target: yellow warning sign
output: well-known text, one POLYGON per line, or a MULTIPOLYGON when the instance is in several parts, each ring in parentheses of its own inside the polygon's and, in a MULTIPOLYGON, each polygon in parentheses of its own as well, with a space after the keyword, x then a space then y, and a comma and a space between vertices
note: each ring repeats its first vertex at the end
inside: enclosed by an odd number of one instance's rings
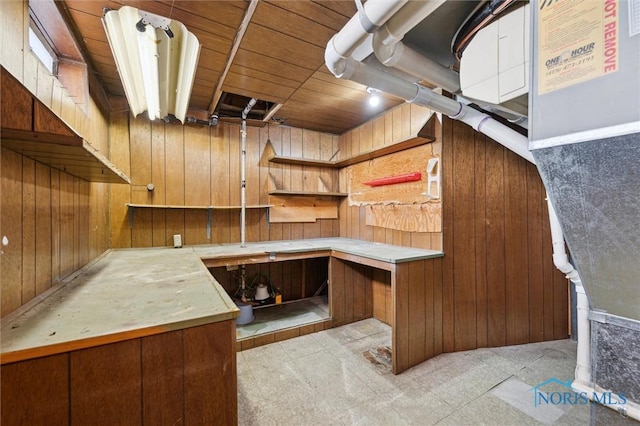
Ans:
POLYGON ((538 0, 539 9, 538 32, 539 36, 538 51, 538 94, 540 95, 564 88, 617 71, 618 67, 618 44, 619 36, 618 13, 618 0, 538 0))

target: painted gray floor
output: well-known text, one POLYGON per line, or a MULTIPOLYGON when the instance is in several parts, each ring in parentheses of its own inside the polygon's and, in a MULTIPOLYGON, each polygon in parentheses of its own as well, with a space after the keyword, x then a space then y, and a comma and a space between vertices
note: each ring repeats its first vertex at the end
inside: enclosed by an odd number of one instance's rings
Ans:
POLYGON ((243 325, 236 326, 236 336, 237 340, 253 337, 285 329, 318 322, 330 318, 327 296, 318 296, 287 303, 257 308, 253 309, 254 319, 251 323, 243 325))
POLYGON ((382 346, 390 346, 391 332, 388 326, 372 318, 344 326, 244 351, 238 353, 239 425, 542 425, 589 425, 589 406, 534 406, 531 388, 552 377, 566 381, 574 376, 576 344, 568 340, 477 350, 439 355, 395 377, 383 363, 375 364, 365 358, 364 353, 382 346))

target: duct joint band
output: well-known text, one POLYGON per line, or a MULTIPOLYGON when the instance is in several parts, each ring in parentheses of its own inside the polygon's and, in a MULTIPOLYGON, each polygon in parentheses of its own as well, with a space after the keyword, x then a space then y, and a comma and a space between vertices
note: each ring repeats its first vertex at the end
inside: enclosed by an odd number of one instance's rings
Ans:
POLYGON ((354 0, 358 11, 358 15, 360 23, 364 30, 368 33, 373 33, 377 31, 379 27, 369 20, 361 0, 354 0))
POLYGON ((490 117, 489 116, 485 116, 478 124, 476 129, 479 132, 481 132, 481 129, 483 125, 486 121, 490 119, 490 117))
POLYGON ((458 102, 458 108, 459 106, 458 112, 454 115, 453 115, 448 116, 452 119, 456 120, 460 118, 463 111, 463 104, 460 102, 458 102))

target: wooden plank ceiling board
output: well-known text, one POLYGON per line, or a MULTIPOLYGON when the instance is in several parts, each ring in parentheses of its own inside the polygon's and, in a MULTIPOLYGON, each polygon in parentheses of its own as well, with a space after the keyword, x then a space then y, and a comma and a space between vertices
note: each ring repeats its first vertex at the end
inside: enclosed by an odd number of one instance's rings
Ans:
POLYGON ((384 95, 378 108, 369 108, 367 104, 368 96, 364 86, 353 82, 337 80, 324 66, 324 50, 329 39, 346 24, 356 11, 353 1, 295 0, 259 0, 242 38, 236 40, 245 14, 249 9, 250 1, 236 1, 138 0, 99 1, 89 0, 64 0, 60 5, 80 39, 79 44, 109 95, 122 97, 124 93, 101 21, 104 6, 114 9, 127 5, 178 20, 197 36, 202 46, 190 102, 190 110, 196 114, 206 114, 215 95, 216 86, 226 92, 283 105, 273 118, 290 126, 340 134, 403 102, 384 95), (232 55, 233 44, 238 42, 238 51, 232 55), (223 76, 228 63, 229 71, 223 76))

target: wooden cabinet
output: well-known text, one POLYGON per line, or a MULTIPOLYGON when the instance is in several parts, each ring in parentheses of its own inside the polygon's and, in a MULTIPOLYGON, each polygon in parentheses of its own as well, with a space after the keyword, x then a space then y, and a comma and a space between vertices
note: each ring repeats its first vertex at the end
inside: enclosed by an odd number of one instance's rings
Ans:
POLYGON ((378 319, 392 326, 392 373, 398 374, 424 361, 442 353, 442 258, 419 259, 400 263, 392 263, 382 262, 342 253, 334 253, 330 265, 330 310, 334 327, 372 317, 378 319))
POLYGON ((1 94, 2 92, 0 131, 2 135, 2 146, 59 170, 88 181, 129 184, 131 180, 111 162, 107 157, 77 134, 50 110, 5 69, 0 66, 1 94))
POLYGON ((65 424, 84 425, 113 424, 149 425, 172 424, 237 424, 237 387, 235 341, 235 320, 227 320, 195 327, 67 352, 61 354, 5 364, 1 368, 1 422, 3 426, 34 424, 65 424))

